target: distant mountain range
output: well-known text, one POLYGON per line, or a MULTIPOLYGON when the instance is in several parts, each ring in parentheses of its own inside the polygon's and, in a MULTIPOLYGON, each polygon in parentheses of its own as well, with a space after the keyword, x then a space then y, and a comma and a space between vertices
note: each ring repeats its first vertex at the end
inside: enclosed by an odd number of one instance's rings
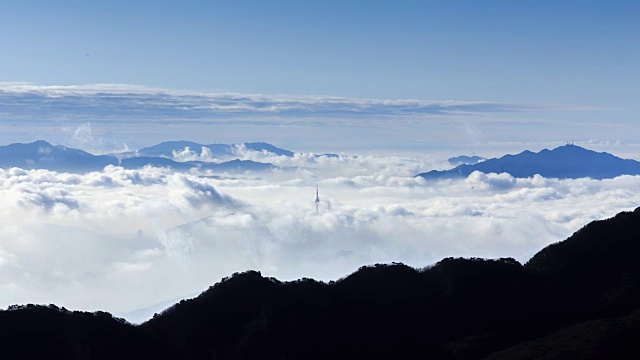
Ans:
POLYGON ((449 359, 640 359, 640 241, 640 212, 639 208, 632 212, 623 212, 610 219, 590 223, 566 240, 544 248, 523 265, 510 258, 492 260, 448 258, 419 271, 402 264, 366 266, 339 281, 324 283, 306 278, 290 282, 282 282, 253 271, 235 274, 214 285, 194 299, 181 301, 140 326, 133 326, 104 312, 74 312, 51 305, 18 305, 0 313, 0 346, 5 358, 124 359, 156 358, 169 359, 393 359, 418 358, 449 359))
MULTIPOLYGON (((226 172, 261 171, 276 168, 273 164, 253 161, 236 159, 222 162, 194 161, 181 162, 171 159, 174 151, 182 151, 188 146, 194 146, 194 150, 200 150, 200 144, 182 141, 170 142, 163 143, 118 157, 114 155, 94 155, 84 151, 59 145, 55 146, 45 141, 40 140, 35 142, 25 144, 19 143, 0 146, 0 168, 6 168, 17 167, 25 169, 45 169, 54 171, 79 173, 102 170, 107 165, 121 166, 128 169, 135 169, 150 165, 158 167, 167 167, 180 171, 196 168, 215 171, 226 172)), ((277 155, 293 156, 293 152, 276 147, 266 143, 248 143, 244 144, 228 145, 222 144, 208 145, 216 154, 232 156, 237 146, 243 146, 251 150, 272 152, 277 155)))
POLYGON ((525 151, 515 155, 506 155, 500 158, 489 159, 472 165, 468 164, 462 164, 450 170, 439 171, 435 170, 415 175, 430 180, 463 178, 475 171, 486 173, 508 173, 517 178, 526 178, 538 174, 544 177, 565 179, 566 178, 577 178, 588 177, 596 179, 612 178, 622 175, 640 175, 640 162, 633 160, 623 159, 604 152, 596 152, 574 145, 564 145, 551 150, 545 149, 537 153, 525 151))
POLYGON ((485 160, 487 160, 485 158, 477 156, 470 156, 462 155, 460 156, 452 157, 447 160, 451 165, 456 166, 463 165, 461 164, 473 165, 485 160))
POLYGON ((137 156, 154 157, 173 157, 174 152, 178 152, 183 151, 187 146, 191 150, 199 154, 202 148, 207 148, 211 151, 211 155, 217 157, 226 157, 235 155, 237 149, 243 148, 250 150, 261 152, 265 151, 277 155, 290 157, 294 156, 294 152, 288 150, 282 149, 270 144, 262 142, 227 144, 212 144, 206 145, 188 141, 168 141, 152 146, 143 148, 133 153, 137 156))
MULTIPOLYGON (((223 172, 261 171, 277 168, 274 164, 237 159, 239 149, 244 149, 268 153, 279 156, 295 156, 294 152, 280 148, 264 142, 229 144, 213 144, 207 145, 186 141, 173 141, 165 142, 133 152, 107 155, 94 155, 84 151, 59 145, 55 146, 43 140, 25 144, 18 143, 0 146, 0 168, 46 169, 55 171, 80 173, 100 170, 109 165, 121 166, 128 169, 137 169, 147 165, 171 168, 178 171, 185 171, 195 168, 223 172), (198 155, 205 155, 218 161, 203 161, 207 156, 202 156, 203 160, 180 161, 173 155, 183 152, 187 147, 198 155)), ((515 177, 530 177, 536 174, 551 178, 575 178, 588 177, 596 179, 611 178, 622 175, 640 175, 640 162, 634 160, 622 159, 610 154, 592 151, 575 145, 566 145, 550 150, 545 149, 537 153, 525 151, 515 155, 506 155, 500 158, 486 159, 476 156, 462 156, 450 158, 450 164, 463 163, 452 169, 441 171, 435 170, 415 175, 430 180, 463 178, 475 171, 487 173, 508 173, 515 177)), ((313 156, 339 157, 337 154, 322 154, 313 156)))
POLYGON ((225 172, 262 171, 272 169, 277 167, 269 163, 265 163, 248 160, 240 160, 236 159, 219 163, 200 161, 192 161, 180 162, 161 157, 144 157, 133 157, 121 159, 119 166, 129 169, 137 169, 148 165, 156 167, 166 167, 180 171, 184 171, 196 168, 203 170, 209 170, 225 172))
MULTIPOLYGON (((206 148, 210 151, 210 155, 214 157, 225 158, 237 156, 237 152, 243 149, 259 152, 265 152, 280 156, 294 157, 295 153, 289 150, 283 149, 264 142, 239 143, 231 144, 211 144, 207 145, 188 141, 167 141, 159 144, 141 149, 137 151, 118 154, 116 155, 120 157, 138 156, 153 157, 173 157, 174 153, 178 153, 188 148, 192 151, 198 154, 202 154, 202 149, 206 148)), ((326 154, 315 154, 316 157, 339 157, 339 154, 328 153, 326 154)))
POLYGON ((100 155, 93 155, 84 151, 59 145, 54 146, 45 141, 41 140, 26 144, 18 143, 4 146, 0 146, 0 167, 5 168, 17 167, 25 169, 44 169, 63 172, 84 172, 100 170, 109 165, 118 165, 118 159, 112 156, 100 155))

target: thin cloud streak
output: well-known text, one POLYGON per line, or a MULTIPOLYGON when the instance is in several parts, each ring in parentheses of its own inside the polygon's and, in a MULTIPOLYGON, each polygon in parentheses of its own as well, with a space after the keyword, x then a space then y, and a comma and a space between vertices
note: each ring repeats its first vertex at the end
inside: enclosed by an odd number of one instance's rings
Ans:
MULTIPOLYGON (((114 152, 124 148, 136 149, 167 140, 189 140, 203 143, 224 142, 230 143, 264 141, 292 150, 312 152, 356 152, 360 154, 367 151, 415 152, 436 151, 474 152, 487 151, 486 142, 521 141, 524 137, 547 141, 561 141, 565 139, 589 139, 602 136, 601 120, 612 118, 606 108, 560 104, 523 104, 494 101, 470 101, 403 99, 373 99, 320 96, 275 95, 173 90, 123 84, 45 86, 26 83, 0 83, 0 143, 29 142, 40 139, 41 134, 47 134, 47 141, 98 153, 114 152)), ((632 123, 616 122, 615 128, 607 121, 610 140, 633 141, 629 136, 638 125, 632 123)), ((522 148, 506 148, 499 151, 522 151, 522 148)))
POLYGON ((16 117, 28 117, 46 119, 118 118, 125 117, 129 120, 138 119, 209 119, 213 121, 220 117, 271 117, 275 118, 304 117, 351 117, 371 119, 393 117, 422 117, 432 115, 469 115, 554 109, 554 106, 546 106, 485 101, 466 101, 444 100, 438 101, 407 99, 368 99, 327 96, 300 96, 181 91, 120 84, 75 85, 67 86, 44 86, 25 83, 0 83, 0 115, 5 118, 16 117))

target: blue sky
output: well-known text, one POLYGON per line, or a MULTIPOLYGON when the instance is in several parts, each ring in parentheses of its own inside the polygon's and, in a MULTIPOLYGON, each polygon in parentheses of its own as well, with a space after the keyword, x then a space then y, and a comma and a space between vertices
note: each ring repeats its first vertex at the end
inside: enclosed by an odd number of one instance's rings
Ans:
MULTIPOLYGON (((583 109, 579 111, 540 111, 512 114, 513 124, 546 122, 554 125, 531 141, 560 141, 575 136, 583 140, 599 137, 607 141, 628 140, 629 129, 605 134, 596 124, 608 122, 635 129, 638 108, 635 98, 640 80, 640 22, 640 3, 633 1, 310 1, 113 1, 105 2, 69 1, 0 1, 0 82, 27 82, 38 85, 128 84, 162 89, 249 94, 325 95, 352 98, 481 101, 583 109), (609 109, 588 112, 586 108, 609 109)), ((513 125, 511 135, 528 130, 520 125, 513 125)), ((77 117, 70 116, 67 128, 79 125, 77 117)), ((14 109, 5 110, 4 114, 15 115, 14 109)), ((99 130, 99 119, 94 119, 94 127, 99 130)), ((492 133, 485 125, 480 131, 492 133)))
MULTIPOLYGON (((333 158, 299 155, 291 159, 243 151, 243 159, 270 162, 291 170, 223 177, 173 173, 166 169, 126 170, 116 167, 86 174, 67 174, 42 170, 0 169, 0 303, 0 308, 15 303, 52 303, 72 309, 127 311, 201 291, 222 277, 251 268, 282 279, 309 277, 334 280, 366 264, 401 261, 421 268, 448 256, 515 257, 522 262, 545 245, 561 240, 591 220, 609 217, 640 205, 640 177, 622 176, 611 180, 514 178, 507 174, 475 174, 467 178, 431 186, 413 175, 440 167, 448 157, 463 154, 489 157, 558 146, 570 141, 588 148, 639 160, 640 1, 328 1, 126 1, 0 0, 0 145, 41 139, 98 153, 136 149, 167 140, 189 140, 205 144, 265 141, 294 151, 359 155, 333 158), (317 214, 314 201, 318 184, 323 210, 317 214), (237 199, 226 204, 217 193, 237 199)), ((186 150, 181 156, 197 156, 186 150)))

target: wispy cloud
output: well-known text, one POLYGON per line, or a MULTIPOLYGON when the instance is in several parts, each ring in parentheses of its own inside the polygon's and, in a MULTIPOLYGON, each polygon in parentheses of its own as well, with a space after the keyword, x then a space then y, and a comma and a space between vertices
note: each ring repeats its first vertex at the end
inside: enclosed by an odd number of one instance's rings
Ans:
POLYGON ((431 115, 459 115, 527 111, 548 108, 544 106, 485 101, 427 100, 403 99, 370 99, 327 96, 301 96, 182 91, 118 84, 75 85, 69 86, 44 86, 25 83, 0 83, 0 117, 27 116, 46 119, 63 117, 82 119, 118 118, 137 119, 217 119, 221 117, 259 117, 263 116, 282 117, 361 117, 369 119, 391 117, 419 117, 431 115))
MULTIPOLYGON (((204 143, 223 142, 267 141, 292 150, 318 152, 335 152, 371 150, 400 151, 441 151, 449 147, 468 152, 486 151, 487 142, 583 140, 602 136, 602 118, 611 119, 605 108, 556 104, 528 104, 493 101, 430 100, 418 99, 376 99, 318 96, 275 95, 173 90, 123 84, 109 84, 46 86, 27 83, 0 83, 0 143, 29 142, 45 137, 50 142, 97 152, 112 152, 125 148, 139 148, 167 140, 190 140, 204 143)), ((638 125, 606 122, 608 138, 630 142, 629 134, 634 134, 638 125)), ((510 147, 506 151, 521 151, 525 149, 510 147)))

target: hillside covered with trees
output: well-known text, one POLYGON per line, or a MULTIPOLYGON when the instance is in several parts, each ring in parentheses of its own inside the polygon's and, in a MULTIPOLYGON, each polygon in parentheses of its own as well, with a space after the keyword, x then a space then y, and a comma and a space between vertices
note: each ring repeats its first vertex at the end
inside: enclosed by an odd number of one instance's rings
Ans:
POLYGON ((71 311, 51 305, 13 306, 0 313, 0 345, 9 358, 109 359, 113 358, 242 359, 413 358, 417 356, 438 359, 475 359, 487 357, 495 359, 639 358, 640 333, 640 212, 639 208, 634 211, 621 213, 610 219, 590 223, 566 240, 546 247, 523 265, 512 259, 447 258, 425 269, 415 269, 402 264, 390 264, 367 266, 335 282, 325 283, 310 279, 282 282, 253 271, 236 274, 217 283, 194 299, 182 301, 145 323, 135 326, 104 312, 89 313, 71 311))

